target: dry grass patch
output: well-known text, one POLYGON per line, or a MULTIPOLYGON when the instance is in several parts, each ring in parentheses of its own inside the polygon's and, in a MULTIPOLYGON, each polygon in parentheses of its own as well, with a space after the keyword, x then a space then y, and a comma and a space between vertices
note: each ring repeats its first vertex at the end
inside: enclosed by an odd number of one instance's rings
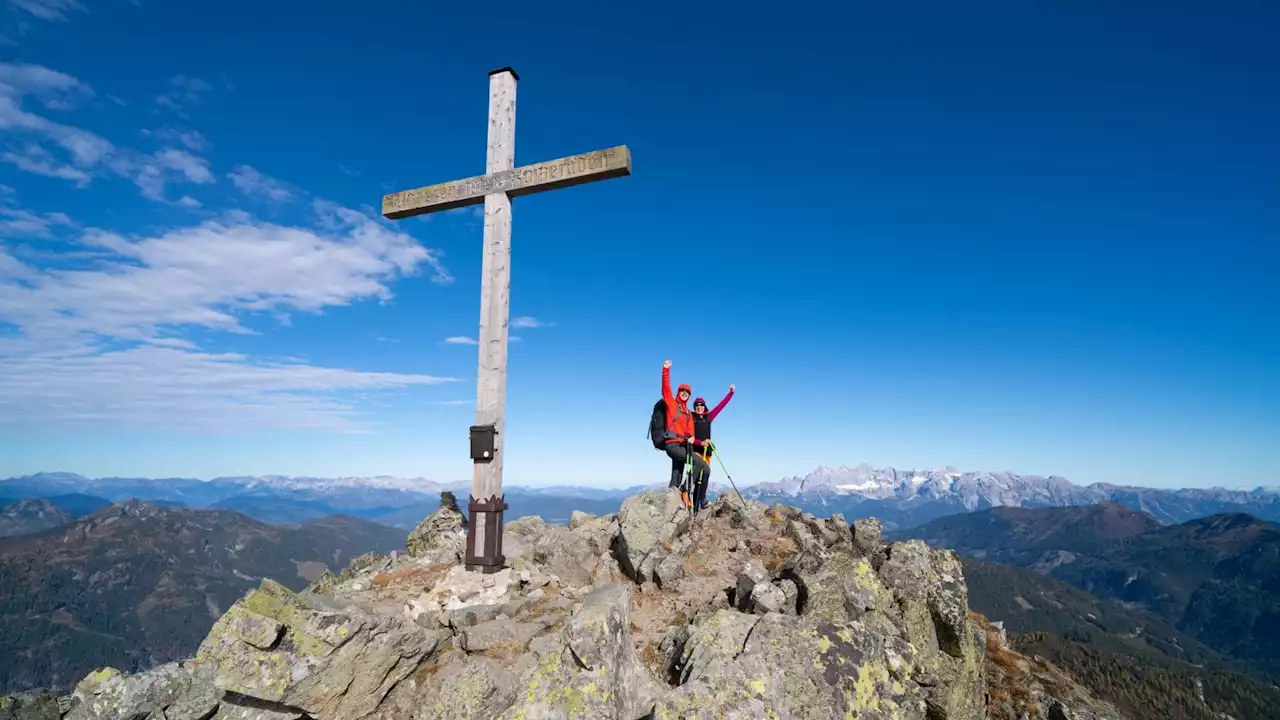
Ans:
POLYGON ((757 556, 762 562, 767 570, 771 573, 777 572, 786 561, 794 557, 798 549, 794 541, 788 536, 778 536, 760 547, 757 556))
POLYGON ((1033 686, 1039 684, 1031 669, 1028 659, 1007 647, 1001 639, 1001 631, 994 627, 981 613, 970 611, 967 616, 982 628, 985 639, 985 655, 988 669, 987 676, 987 707, 989 716, 995 720, 1014 720, 1014 718, 1030 720, 1041 720, 1046 717, 1044 709, 1036 699, 1037 693, 1033 686))
POLYGON ((426 565, 408 565, 389 572, 380 572, 374 575, 371 581, 372 587, 378 589, 398 588, 408 586, 429 588, 435 585, 445 573, 450 566, 442 563, 434 563, 426 565))

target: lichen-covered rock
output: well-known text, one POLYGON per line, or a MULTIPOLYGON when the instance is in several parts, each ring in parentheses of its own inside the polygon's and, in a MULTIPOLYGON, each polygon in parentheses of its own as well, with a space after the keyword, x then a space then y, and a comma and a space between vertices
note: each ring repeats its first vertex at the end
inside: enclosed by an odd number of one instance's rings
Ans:
POLYGON ((790 614, 798 614, 798 606, 799 590, 797 584, 792 580, 788 578, 780 581, 778 585, 783 593, 784 601, 784 605, 782 612, 790 614))
POLYGON ((337 576, 337 583, 346 582, 364 574, 384 568, 390 563, 390 556, 373 552, 368 552, 353 558, 343 570, 337 576))
POLYGON ((670 489, 629 496, 623 503, 618 516, 619 534, 615 543, 614 554, 624 574, 639 582, 650 580, 650 576, 640 572, 640 568, 650 553, 656 548, 680 534, 689 526, 688 511, 681 501, 678 491, 670 489))
MULTIPOLYGON (((515 570, 535 569, 552 574, 572 588, 590 585, 601 555, 608 546, 601 547, 587 527, 572 531, 562 526, 548 524, 536 516, 529 516, 510 523, 504 536, 504 552, 507 566, 515 570)), ((608 522, 597 519, 586 525, 593 527, 608 527, 608 522)))
POLYGON ((899 682, 891 676, 881 637, 857 623, 822 623, 811 629, 797 630, 792 619, 778 614, 763 617, 750 633, 739 656, 716 673, 708 673, 684 685, 658 702, 653 717, 664 720, 695 718, 891 718, 925 720, 926 704, 915 684, 899 682))
POLYGON ((564 634, 567 644, 575 659, 586 670, 595 671, 619 659, 612 656, 613 649, 609 644, 618 642, 618 638, 626 632, 626 625, 629 619, 630 595, 628 588, 621 584, 615 584, 595 589, 588 594, 580 611, 574 614, 566 624, 564 634))
POLYGON ((192 684, 182 696, 164 709, 163 720, 205 720, 220 706, 224 693, 214 685, 211 671, 207 668, 193 668, 192 684))
POLYGON ((579 510, 572 511, 569 523, 569 528, 572 530, 578 530, 579 528, 592 520, 596 519, 596 516, 579 510))
POLYGON ((431 700, 420 706, 412 716, 413 720, 489 720, 496 717, 516 700, 515 678, 498 663, 482 657, 457 658, 446 664, 432 680, 439 692, 434 693, 431 700))
POLYGON ((739 609, 746 610, 751 607, 751 594, 754 588, 769 579, 769 575, 762 562, 756 558, 751 558, 745 563, 736 580, 735 591, 735 603, 739 609))
POLYGON ((852 538, 849 527, 839 515, 828 518, 818 518, 809 513, 804 513, 801 517, 801 521, 808 529, 814 538, 826 548, 830 548, 852 538))
POLYGON ((858 553, 869 559, 874 567, 878 568, 883 558, 885 547, 883 540, 883 525, 874 518, 861 518, 854 521, 851 527, 853 544, 858 553))
POLYGON ((568 529, 528 517, 506 525, 507 566, 492 574, 469 571, 458 562, 462 539, 461 513, 447 503, 416 529, 409 544, 413 557, 361 555, 336 577, 329 574, 298 595, 269 580, 231 607, 215 625, 193 660, 127 676, 108 668, 89 675, 68 698, 0 699, 2 720, 180 720, 640 720, 644 718, 853 718, 860 720, 1007 720, 986 698, 1000 696, 999 683, 1025 682, 1031 688, 1019 713, 1061 720, 1118 720, 1068 681, 1005 648, 995 671, 988 656, 1004 639, 967 611, 967 591, 957 557, 916 542, 885 544, 875 520, 824 519, 784 506, 718 498, 692 519, 673 490, 628 497, 618 515, 575 514, 568 529), (1028 679, 1012 678, 1024 662, 1028 679))
POLYGON ((332 595, 334 587, 338 582, 338 576, 326 568, 306 589, 305 592, 315 595, 332 595))
POLYGON ((752 611, 757 614, 764 614, 772 612, 783 612, 786 602, 786 597, 782 589, 767 581, 762 581, 755 586, 751 593, 751 601, 752 611))
POLYGON ((741 653, 746 639, 760 618, 729 610, 721 610, 714 613, 709 619, 697 626, 683 643, 683 650, 676 667, 680 682, 685 683, 717 674, 741 653))
POLYGON ((645 685, 643 667, 635 656, 629 625, 631 599, 629 589, 620 583, 594 589, 584 598, 583 607, 565 623, 562 649, 545 654, 539 663, 522 679, 523 689, 517 693, 517 701, 500 717, 504 720, 549 720, 625 718, 633 720, 648 711, 639 707, 645 685))
POLYGON ((915 673, 912 677, 923 687, 930 710, 934 717, 951 720, 958 718, 980 717, 985 705, 984 685, 986 672, 983 633, 975 623, 967 622, 959 628, 959 637, 944 650, 944 639, 952 630, 941 626, 925 601, 904 597, 895 597, 900 613, 896 626, 915 653, 915 673))
POLYGON ((612 513, 597 517, 593 517, 571 528, 574 533, 588 539, 599 554, 610 553, 614 542, 621 530, 618 514, 612 513))
POLYGON ((465 548, 464 517, 455 506, 443 504, 429 515, 411 532, 406 541, 406 550, 412 558, 428 558, 437 562, 457 562, 465 548))
POLYGON ((826 547, 814 535, 810 530, 810 526, 805 524, 802 520, 789 520, 787 526, 788 534, 796 543, 801 555, 811 561, 819 563, 827 558, 826 547))
POLYGON ((306 599, 267 579, 259 588, 245 597, 220 618, 198 651, 196 659, 214 668, 214 684, 220 689, 303 710, 317 720, 357 720, 373 715, 385 695, 433 654, 448 632, 422 629, 404 617, 315 610, 306 599), (260 638, 263 623, 277 622, 284 627, 275 645, 265 650, 253 644, 260 638))
POLYGON ((473 626, 496 619, 501 614, 505 614, 512 618, 518 611, 507 613, 508 605, 488 604, 468 606, 449 611, 446 615, 447 623, 456 633, 461 631, 465 628, 473 626))
POLYGON ((58 698, 50 693, 43 692, 27 693, 11 696, 0 697, 0 720, 59 720, 62 716, 58 698))
POLYGON ((592 587, 598 587, 610 584, 620 580, 625 579, 620 567, 612 554, 606 552, 600 556, 595 570, 592 575, 591 583, 592 587))
POLYGON ((867 612, 873 610, 888 612, 893 607, 893 597, 867 560, 846 552, 835 552, 816 572, 799 575, 807 589, 805 616, 815 621, 822 620, 833 622, 842 620, 859 619, 867 612))
POLYGON ((305 720, 306 715, 297 709, 277 706, 249 698, 238 698, 239 702, 230 701, 221 703, 218 707, 216 713, 208 720, 305 720))
MULTIPOLYGON (((218 704, 208 673, 197 673, 195 667, 188 667, 178 663, 170 663, 155 668, 148 672, 127 676, 111 668, 105 668, 89 675, 77 685, 73 694, 75 706, 66 715, 66 720, 132 720, 136 718, 162 718, 171 706, 179 705, 187 696, 197 696, 213 700, 203 708, 206 718, 218 704)), ((181 716, 184 706, 174 708, 174 716, 181 716)))
POLYGON ((512 652, 522 652, 528 643, 544 626, 539 623, 525 623, 503 618, 487 621, 461 630, 458 636, 461 648, 469 652, 476 652, 501 647, 512 652))
POLYGON ((934 624, 939 649, 954 657, 961 657, 964 635, 971 630, 967 624, 967 587, 964 582, 962 566, 954 551, 931 549, 920 539, 893 544, 887 559, 880 569, 879 574, 885 585, 901 599, 925 603, 934 624))
POLYGON ((72 695, 76 703, 83 703, 100 694, 104 687, 121 680, 123 673, 114 667, 104 667, 90 673, 76 685, 72 695))

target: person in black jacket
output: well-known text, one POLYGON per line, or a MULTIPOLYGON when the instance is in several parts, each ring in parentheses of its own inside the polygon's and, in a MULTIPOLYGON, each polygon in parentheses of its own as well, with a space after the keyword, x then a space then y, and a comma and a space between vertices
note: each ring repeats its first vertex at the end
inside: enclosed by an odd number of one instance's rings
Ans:
POLYGON ((706 506, 706 494, 709 484, 709 463, 712 452, 711 433, 712 422, 733 396, 736 387, 731 383, 728 394, 710 413, 703 398, 699 397, 694 400, 693 409, 694 449, 704 461, 705 469, 700 468, 694 479, 692 505, 695 513, 706 506))

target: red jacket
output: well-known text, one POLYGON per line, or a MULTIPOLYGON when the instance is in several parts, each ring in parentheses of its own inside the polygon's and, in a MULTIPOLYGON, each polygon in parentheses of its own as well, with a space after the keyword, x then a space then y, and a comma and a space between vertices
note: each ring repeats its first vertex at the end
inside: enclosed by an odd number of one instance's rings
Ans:
MULTIPOLYGON (((662 370, 662 396, 667 408, 667 423, 666 428, 668 435, 665 443, 681 442, 685 439, 694 435, 693 419, 691 412, 687 406, 687 401, 683 401, 673 394, 670 385, 670 369, 664 366, 662 370)), ((680 384, 677 389, 691 392, 691 388, 685 384, 680 384)))

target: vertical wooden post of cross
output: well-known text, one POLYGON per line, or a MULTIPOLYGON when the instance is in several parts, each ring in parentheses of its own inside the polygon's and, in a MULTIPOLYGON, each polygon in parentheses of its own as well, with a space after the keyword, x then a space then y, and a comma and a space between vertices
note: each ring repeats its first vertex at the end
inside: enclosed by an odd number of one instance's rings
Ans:
POLYGON ((510 269, 513 197, 631 175, 631 158, 628 146, 622 145, 515 168, 515 100, 518 75, 508 67, 490 72, 489 120, 485 175, 386 194, 382 200, 382 214, 391 221, 484 203, 482 282, 478 358, 476 422, 470 429, 471 457, 473 461, 473 486, 469 501, 465 565, 469 569, 496 573, 505 563, 502 544, 505 504, 503 484, 506 380, 510 289, 510 269))
MULTIPOLYGON (((502 484, 509 319, 511 236, 511 198, 505 191, 497 191, 484 195, 482 283, 478 353, 476 424, 471 433, 491 433, 494 450, 491 459, 475 461, 465 562, 469 569, 493 572, 501 568, 505 560, 502 546, 505 500, 502 484)), ((514 169, 515 147, 515 107, 518 76, 510 67, 490 72, 489 124, 487 138, 486 175, 514 169)))

